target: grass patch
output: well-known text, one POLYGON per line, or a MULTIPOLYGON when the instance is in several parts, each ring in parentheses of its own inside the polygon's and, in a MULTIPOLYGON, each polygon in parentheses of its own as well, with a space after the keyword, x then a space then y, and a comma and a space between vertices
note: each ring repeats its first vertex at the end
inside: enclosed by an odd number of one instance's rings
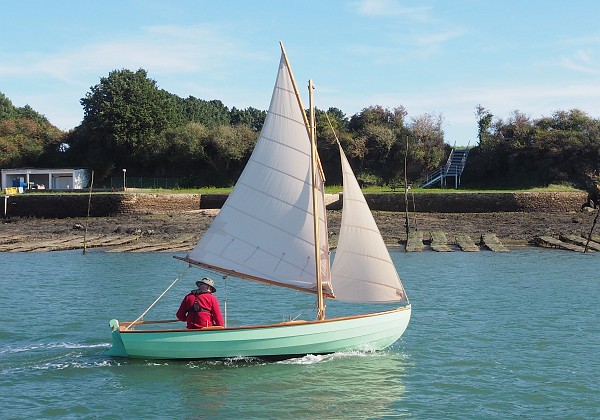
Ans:
MULTIPOLYGON (((553 184, 546 187, 540 187, 520 189, 499 188, 497 189, 471 189, 463 188, 459 189, 449 188, 413 188, 408 191, 416 194, 423 193, 437 193, 441 194, 456 193, 504 193, 527 192, 581 192, 582 190, 566 185, 553 184)), ((125 193, 171 194, 229 194, 233 187, 203 187, 201 188, 177 189, 154 189, 128 188, 125 193)), ((369 186, 362 189, 362 192, 366 194, 404 194, 404 188, 398 188, 393 191, 389 186, 369 186)), ((325 186, 325 192, 329 194, 336 194, 342 192, 343 189, 341 185, 325 186)), ((47 195, 62 194, 58 192, 42 192, 34 191, 36 195, 47 195)), ((89 190, 81 190, 76 192, 72 191, 68 194, 89 194, 89 190)), ((93 193, 106 193, 111 191, 101 190, 93 193)), ((122 191, 118 191, 114 194, 122 194, 122 191)))
MULTIPOLYGON (((472 189, 462 188, 458 189, 452 188, 413 188, 408 191, 411 193, 437 193, 441 194, 454 193, 504 193, 527 192, 581 192, 582 190, 566 185, 553 184, 546 187, 525 188, 521 189, 516 188, 472 189)), ((362 189, 362 192, 369 194, 385 193, 404 194, 404 188, 398 188, 394 191, 388 186, 370 186, 362 189)), ((327 193, 337 193, 342 191, 342 186, 329 186, 325 189, 327 193)))

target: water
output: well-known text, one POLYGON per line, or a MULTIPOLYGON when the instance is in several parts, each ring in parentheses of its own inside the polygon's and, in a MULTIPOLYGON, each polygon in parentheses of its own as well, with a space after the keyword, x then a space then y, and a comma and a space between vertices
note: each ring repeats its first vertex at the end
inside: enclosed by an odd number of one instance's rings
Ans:
MULTIPOLYGON (((109 320, 114 317, 124 320, 134 319, 187 267, 167 254, 124 254, 94 251, 84 256, 80 251, 32 254, 1 253, 0 342, 0 418, 30 418, 427 418, 592 418, 600 416, 600 286, 600 255, 526 248, 508 253, 392 253, 413 305, 413 317, 403 338, 388 350, 380 353, 343 353, 324 356, 311 356, 279 362, 248 360, 175 362, 114 359, 104 355, 110 344, 109 320)), ((229 324, 286 320, 302 313, 301 318, 311 318, 315 312, 313 298, 296 292, 231 280, 225 285, 217 278, 222 306, 227 296, 229 324), (267 314, 264 308, 273 304, 275 316, 267 314)), ((191 268, 145 319, 173 318, 182 296, 193 287, 193 281, 203 274, 191 268)), ((348 311, 347 305, 328 305, 329 316, 348 311)))

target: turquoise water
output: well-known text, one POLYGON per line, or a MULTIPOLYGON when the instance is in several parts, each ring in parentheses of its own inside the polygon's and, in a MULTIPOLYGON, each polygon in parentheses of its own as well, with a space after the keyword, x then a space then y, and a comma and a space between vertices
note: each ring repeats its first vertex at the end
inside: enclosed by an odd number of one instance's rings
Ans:
MULTIPOLYGON (((133 320, 181 273, 183 277, 145 319, 173 318, 180 300, 202 273, 163 253, 142 254, 91 252, 84 256, 80 251, 32 254, 1 253, 0 374, 0 418, 15 418, 413 418, 592 418, 600 416, 600 255, 523 248, 509 253, 392 253, 413 305, 413 317, 403 338, 388 350, 380 353, 348 353, 306 357, 279 362, 247 360, 175 362, 114 359, 104 355, 110 344, 109 319, 133 320)), ((233 280, 216 279, 222 307, 227 302, 229 325, 313 317, 314 299, 300 293, 233 280), (274 316, 263 309, 272 305, 274 316)), ((348 305, 328 303, 329 316, 348 312, 348 305)))

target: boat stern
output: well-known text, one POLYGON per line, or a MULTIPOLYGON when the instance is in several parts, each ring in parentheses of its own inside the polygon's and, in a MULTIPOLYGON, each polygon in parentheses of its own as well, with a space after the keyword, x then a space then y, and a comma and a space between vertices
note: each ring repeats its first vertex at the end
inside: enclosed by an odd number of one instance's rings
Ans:
POLYGON ((121 335, 119 329, 119 323, 117 319, 113 319, 109 322, 112 332, 112 345, 110 349, 106 353, 106 355, 116 357, 128 357, 128 356, 121 338, 121 335))

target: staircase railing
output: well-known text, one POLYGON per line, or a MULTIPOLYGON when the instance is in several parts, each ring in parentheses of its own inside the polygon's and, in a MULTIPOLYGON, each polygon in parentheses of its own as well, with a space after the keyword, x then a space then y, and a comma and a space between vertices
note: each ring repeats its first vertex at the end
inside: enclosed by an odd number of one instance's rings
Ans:
POLYGON ((453 148, 446 163, 427 174, 423 179, 418 182, 421 188, 425 188, 430 186, 439 181, 441 187, 446 186, 446 177, 455 177, 455 186, 457 189, 460 184, 460 178, 465 167, 469 151, 468 145, 466 149, 459 149, 453 148))
POLYGON ((424 187, 429 186, 438 181, 444 176, 444 172, 445 168, 444 166, 440 166, 431 172, 426 175, 424 179, 423 179, 418 183, 421 187, 422 188, 426 188, 424 187))

